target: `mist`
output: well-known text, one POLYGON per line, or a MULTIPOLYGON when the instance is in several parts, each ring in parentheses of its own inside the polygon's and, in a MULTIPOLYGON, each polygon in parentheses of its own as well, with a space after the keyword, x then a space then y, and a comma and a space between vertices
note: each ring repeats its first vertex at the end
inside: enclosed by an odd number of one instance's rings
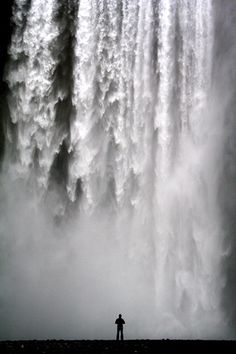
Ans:
MULTIPOLYGON (((154 328, 155 318, 150 316, 154 303, 154 297, 153 280, 148 272, 148 260, 141 262, 127 256, 126 244, 122 243, 114 221, 103 211, 89 219, 83 216, 64 220, 58 225, 51 218, 53 213, 52 209, 42 208, 36 195, 29 194, 20 181, 9 186, 7 181, 1 183, 1 190, 6 189, 6 194, 0 196, 5 209, 1 211, 1 258, 2 262, 1 273, 1 338, 17 339, 50 338, 65 338, 114 339, 114 320, 118 313, 124 313, 129 327, 125 333, 130 338, 150 336, 154 328), (138 320, 142 317, 142 323, 138 320)), ((127 237, 128 229, 123 224, 121 232, 127 237)))
POLYGON ((236 330, 235 322, 236 316, 235 301, 233 300, 235 297, 235 242, 234 238, 235 230, 236 193, 235 176, 236 171, 235 166, 235 135, 236 131, 235 120, 235 85, 236 75, 234 59, 236 54, 236 45, 234 37, 236 26, 235 8, 236 4, 232 1, 217 1, 216 14, 216 43, 214 72, 214 79, 218 100, 217 108, 222 115, 224 124, 222 134, 224 138, 223 161, 223 168, 219 190, 219 197, 222 215, 224 220, 224 227, 223 231, 225 250, 225 256, 223 269, 226 279, 223 295, 222 302, 230 333, 229 335, 235 338, 236 330))

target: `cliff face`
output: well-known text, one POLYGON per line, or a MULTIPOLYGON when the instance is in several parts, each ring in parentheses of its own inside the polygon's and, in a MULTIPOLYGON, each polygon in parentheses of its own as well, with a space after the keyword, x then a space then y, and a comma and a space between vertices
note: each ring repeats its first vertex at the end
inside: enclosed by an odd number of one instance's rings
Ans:
POLYGON ((4 68, 7 58, 7 51, 11 36, 12 31, 11 18, 12 12, 13 0, 10 0, 1 2, 0 7, 0 160, 3 154, 4 148, 4 126, 3 122, 5 113, 4 99, 6 92, 6 86, 3 81, 4 68))
POLYGON ((0 9, 0 77, 2 78, 3 73, 4 65, 6 61, 7 53, 7 48, 10 40, 12 28, 11 25, 11 18, 12 10, 13 0, 9 0, 5 2, 1 2, 0 9))

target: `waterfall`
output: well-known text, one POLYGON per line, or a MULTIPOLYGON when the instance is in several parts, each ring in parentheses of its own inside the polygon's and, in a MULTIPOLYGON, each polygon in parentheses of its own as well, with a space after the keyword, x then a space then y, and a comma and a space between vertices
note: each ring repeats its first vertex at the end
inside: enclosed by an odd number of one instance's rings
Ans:
MULTIPOLYGON (((16 246, 23 254, 18 263, 24 263, 20 278, 26 286, 26 297, 32 300, 36 294, 27 288, 37 278, 50 294, 54 286, 58 293, 64 295, 77 311, 63 310, 63 295, 59 295, 53 313, 59 321, 64 317, 72 330, 66 336, 110 336, 109 324, 102 322, 103 331, 99 333, 100 315, 109 318, 108 312, 125 311, 131 337, 220 338, 224 329, 224 314, 221 303, 224 281, 221 267, 223 254, 223 228, 218 196, 220 175, 223 165, 218 161, 223 144, 216 133, 223 122, 215 123, 214 96, 212 80, 214 35, 214 2, 210 0, 64 0, 15 0, 13 15, 14 26, 4 78, 9 88, 8 97, 9 117, 6 123, 6 145, 3 169, 5 177, 4 186, 9 185, 7 194, 17 193, 8 204, 15 212, 15 219, 21 208, 32 212, 30 222, 26 211, 20 211, 21 223, 14 222, 14 240, 24 238, 25 242, 16 246), (27 253, 27 243, 31 251, 27 263, 22 259, 27 253), (32 233, 28 232, 25 224, 32 224, 32 233), (45 272, 41 279, 39 268, 45 272), (27 267, 32 267, 31 277, 27 267)), ((51 336, 63 335, 53 321, 47 327, 51 336)), ((44 311, 39 321, 42 326, 47 322, 47 315, 44 311)), ((37 296, 40 306, 49 306, 46 300, 40 301, 40 290, 37 296)), ((27 336, 27 330, 21 329, 21 336, 27 336)), ((37 335, 37 325, 30 335, 37 335)))

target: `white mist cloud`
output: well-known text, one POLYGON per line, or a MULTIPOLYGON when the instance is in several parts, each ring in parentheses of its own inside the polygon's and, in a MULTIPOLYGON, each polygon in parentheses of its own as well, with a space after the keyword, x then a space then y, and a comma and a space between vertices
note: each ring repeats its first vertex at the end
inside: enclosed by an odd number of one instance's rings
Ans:
POLYGON ((96 338, 113 339, 115 335, 114 319, 121 312, 127 322, 125 334, 130 338, 155 336, 155 327, 151 328, 154 317, 151 312, 154 301, 153 282, 144 263, 131 261, 127 250, 119 240, 119 236, 123 239, 126 229, 124 224, 122 229, 123 235, 115 234, 115 228, 110 216, 101 211, 100 215, 85 219, 78 214, 71 220, 62 221, 60 225, 56 225, 52 217, 53 211, 41 206, 36 196, 26 192, 21 182, 16 182, 8 186, 6 180, 1 186, 1 196, 4 200, 1 212, 1 268, 0 277, 1 281, 0 300, 1 329, 0 333, 1 339, 34 338, 96 338))

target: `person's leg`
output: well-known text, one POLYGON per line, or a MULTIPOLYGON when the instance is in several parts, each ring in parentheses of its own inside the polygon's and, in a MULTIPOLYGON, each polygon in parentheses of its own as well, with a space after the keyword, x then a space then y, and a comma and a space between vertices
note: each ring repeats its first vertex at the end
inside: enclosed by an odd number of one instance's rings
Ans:
POLYGON ((116 340, 119 340, 119 329, 117 327, 117 331, 116 340))
POLYGON ((123 340, 124 339, 123 334, 123 329, 121 329, 121 340, 123 340))

